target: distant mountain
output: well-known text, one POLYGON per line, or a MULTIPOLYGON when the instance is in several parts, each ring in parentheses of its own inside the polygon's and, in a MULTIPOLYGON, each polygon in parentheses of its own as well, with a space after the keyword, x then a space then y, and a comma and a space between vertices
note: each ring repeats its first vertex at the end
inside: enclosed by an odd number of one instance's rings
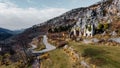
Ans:
POLYGON ((13 31, 7 29, 1 28, 0 29, 0 41, 3 40, 4 40, 12 36, 13 36, 13 31))
POLYGON ((8 29, 2 28, 0 28, 0 41, 3 40, 4 40, 11 37, 12 36, 22 33, 24 30, 17 30, 13 31, 8 29))
POLYGON ((19 34, 25 31, 25 29, 20 29, 19 30, 15 30, 14 29, 13 34, 19 34))

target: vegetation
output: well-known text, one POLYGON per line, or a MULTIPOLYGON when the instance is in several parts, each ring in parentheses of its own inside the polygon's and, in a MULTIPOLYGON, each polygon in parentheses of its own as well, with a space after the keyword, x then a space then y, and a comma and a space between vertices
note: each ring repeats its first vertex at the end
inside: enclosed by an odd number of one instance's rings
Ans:
POLYGON ((109 28, 109 24, 107 23, 103 24, 99 23, 97 29, 96 28, 97 33, 102 33, 102 32, 107 30, 109 28))
POLYGON ((69 42, 70 47, 71 46, 78 51, 78 53, 83 55, 85 57, 87 58, 85 59, 89 58, 91 59, 87 62, 91 62, 89 63, 97 65, 97 67, 102 68, 119 68, 120 67, 119 63, 120 65, 120 60, 119 62, 120 58, 119 59, 120 55, 120 48, 119 50, 120 47, 111 46, 107 46, 99 44, 84 44, 77 42, 71 42, 73 41, 69 42))
MULTIPOLYGON (((2 56, 0 55, 0 68, 6 68, 4 66, 8 67, 7 66, 10 66, 12 64, 10 58, 12 56, 9 53, 7 53, 2 56), (3 66, 3 67, 2 67, 3 66)), ((10 68, 10 67, 9 68, 10 68)))
POLYGON ((0 33, 0 41, 4 40, 14 35, 7 33, 0 33))
POLYGON ((91 48, 88 48, 84 50, 82 54, 83 57, 91 57, 91 58, 90 62, 95 65, 102 65, 106 63, 106 59, 104 58, 105 52, 104 50, 91 48))
MULTIPOLYGON (((120 67, 119 63, 120 65, 120 60, 119 62, 120 58, 119 59, 120 55, 120 47, 111 46, 107 46, 99 44, 85 44, 73 41, 69 41, 68 45, 70 46, 77 51, 78 54, 84 57, 86 62, 91 64, 89 65, 91 66, 92 64, 97 66, 97 68, 118 68, 120 67)), ((58 49, 57 49, 53 51, 49 52, 49 58, 45 60, 42 61, 42 68, 48 68, 46 67, 51 68, 73 68, 74 64, 77 68, 77 66, 81 64, 79 64, 75 65, 77 63, 73 63, 70 61, 72 61, 69 56, 65 54, 62 48, 58 49)), ((78 63, 80 63, 79 61, 78 63)), ((81 68, 83 68, 82 66, 81 68)))
POLYGON ((68 25, 66 26, 62 26, 51 28, 48 30, 48 32, 53 33, 59 32, 66 31, 70 29, 71 29, 72 25, 68 25))
POLYGON ((44 60, 43 60, 41 64, 42 68, 72 68, 71 61, 72 60, 69 60, 68 56, 64 53, 62 49, 56 49, 56 50, 49 52, 49 56, 50 55, 48 59, 44 60))
POLYGON ((37 48, 34 49, 38 51, 46 48, 45 47, 45 46, 42 41, 40 42, 38 42, 37 48))
POLYGON ((99 23, 97 28, 98 30, 102 30, 104 26, 103 24, 99 23))
POLYGON ((104 30, 108 29, 109 28, 109 24, 107 23, 105 24, 104 25, 104 30))

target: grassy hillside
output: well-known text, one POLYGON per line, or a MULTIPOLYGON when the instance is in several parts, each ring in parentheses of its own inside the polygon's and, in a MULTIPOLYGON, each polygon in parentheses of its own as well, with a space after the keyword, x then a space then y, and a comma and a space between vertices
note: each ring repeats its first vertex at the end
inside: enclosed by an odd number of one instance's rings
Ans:
POLYGON ((71 63, 71 61, 70 61, 68 56, 64 53, 62 49, 57 49, 48 53, 50 54, 50 55, 48 59, 44 60, 43 59, 41 66, 42 64, 42 68, 72 68, 71 63))
MULTIPOLYGON (((71 47, 76 50, 79 55, 84 57, 86 62, 89 63, 90 67, 92 64, 96 65, 97 68, 120 68, 120 60, 119 62, 120 58, 119 59, 120 55, 120 47, 116 46, 111 46, 99 45, 99 46, 96 44, 84 44, 77 42, 71 41, 68 43, 69 47, 71 47)), ((42 61, 42 68, 74 68, 73 65, 74 67, 75 63, 72 63, 72 61, 69 56, 64 53, 63 48, 59 49, 57 49, 53 51, 49 52, 49 54, 50 54, 48 59, 42 61)), ((75 68, 80 68, 81 66, 80 67, 80 63, 79 61, 75 68)))
MULTIPOLYGON (((76 51, 77 49, 78 53, 82 54, 81 53, 83 54, 84 53, 86 49, 93 49, 94 51, 93 50, 92 54, 96 52, 95 51, 99 53, 99 54, 91 56, 86 57, 88 58, 92 58, 93 60, 91 61, 94 61, 98 59, 95 57, 98 57, 103 58, 104 59, 102 60, 106 62, 98 66, 100 68, 119 68, 120 67, 119 63, 120 65, 120 60, 119 62, 120 58, 119 59, 120 55, 120 47, 115 46, 111 46, 99 45, 99 46, 96 44, 92 45, 94 44, 82 44, 74 42, 70 42, 69 45, 73 47, 73 49, 74 47, 76 51), (95 58, 96 58, 95 60, 94 58, 95 58), (102 52, 99 52, 100 51, 102 52)), ((90 52, 89 50, 89 52, 88 55, 90 52)))

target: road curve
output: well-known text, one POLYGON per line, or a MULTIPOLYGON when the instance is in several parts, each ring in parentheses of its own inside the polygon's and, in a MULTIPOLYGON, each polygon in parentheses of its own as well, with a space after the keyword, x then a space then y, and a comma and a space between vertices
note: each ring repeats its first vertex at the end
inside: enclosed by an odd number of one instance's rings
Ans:
POLYGON ((56 47, 52 45, 49 43, 48 43, 47 39, 48 39, 46 35, 44 35, 43 38, 43 43, 46 47, 46 49, 39 51, 35 51, 32 49, 36 48, 36 46, 32 44, 31 46, 33 47, 31 48, 32 50, 32 53, 43 53, 56 49, 56 47))
MULTIPOLYGON (((31 50, 33 54, 38 54, 43 53, 56 49, 56 47, 48 43, 47 39, 48 39, 46 35, 44 35, 43 38, 43 43, 46 47, 46 49, 40 51, 36 51, 33 49, 37 48, 37 46, 33 44, 31 44, 32 47, 27 50, 31 50)), ((32 65, 32 68, 40 68, 40 62, 39 64, 40 60, 39 59, 35 59, 32 65)))

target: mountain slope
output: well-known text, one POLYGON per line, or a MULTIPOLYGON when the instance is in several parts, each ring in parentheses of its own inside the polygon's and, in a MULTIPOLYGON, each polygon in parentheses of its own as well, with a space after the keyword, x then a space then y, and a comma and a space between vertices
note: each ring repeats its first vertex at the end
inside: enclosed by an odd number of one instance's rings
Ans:
POLYGON ((12 36, 13 36, 13 31, 7 30, 9 29, 0 28, 0 41, 3 40, 4 40, 12 36))
MULTIPOLYGON (((49 20, 41 24, 35 25, 32 27, 27 29, 22 33, 7 40, 10 40, 8 41, 12 40, 17 43, 20 41, 22 41, 27 44, 30 42, 31 42, 32 39, 40 35, 48 34, 47 33, 50 28, 59 28, 61 26, 75 25, 79 24, 82 27, 84 27, 86 23, 91 23, 95 25, 95 26, 99 25, 97 24, 101 22, 104 23, 114 23, 114 21, 117 21, 115 20, 120 18, 120 0, 103 0, 95 4, 88 7, 78 8, 77 8, 65 13, 62 15, 49 20)), ((112 26, 114 26, 113 24, 112 26)))
POLYGON ((24 30, 25 29, 19 30, 17 30, 13 31, 8 29, 2 28, 0 28, 0 41, 3 40, 4 40, 12 36, 22 33, 24 30))
MULTIPOLYGON (((73 9, 70 11, 65 13, 60 16, 54 18, 42 23, 42 24, 35 25, 27 29, 23 32, 17 35, 13 36, 10 38, 6 39, 5 44, 3 42, 2 45, 9 45, 13 47, 12 50, 13 48, 16 52, 16 54, 18 53, 18 55, 15 55, 16 56, 25 56, 23 57, 27 60, 28 55, 26 53, 29 46, 30 48, 30 45, 29 45, 33 38, 35 38, 41 35, 41 36, 47 34, 48 34, 48 30, 52 28, 55 29, 53 28, 58 28, 62 26, 79 26, 80 24, 81 28, 85 27, 85 24, 90 23, 94 24, 96 26, 100 23, 110 23, 111 28, 110 30, 112 31, 117 29, 118 31, 120 28, 120 23, 119 25, 120 19, 120 0, 104 0, 88 7, 85 7, 73 9)), ((71 29, 70 27, 68 30, 71 29)), ((23 60, 25 60, 24 58, 23 60)))

